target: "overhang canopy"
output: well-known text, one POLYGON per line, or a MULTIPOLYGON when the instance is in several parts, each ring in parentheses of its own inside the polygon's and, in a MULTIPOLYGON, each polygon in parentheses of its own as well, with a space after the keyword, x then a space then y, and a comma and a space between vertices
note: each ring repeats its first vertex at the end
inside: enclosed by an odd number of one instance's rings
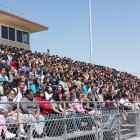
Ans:
POLYGON ((28 31, 28 32, 32 33, 37 32, 48 30, 48 27, 37 23, 26 19, 16 15, 6 12, 2 10, 0 10, 0 23, 6 24, 10 26, 14 26, 13 27, 28 31))

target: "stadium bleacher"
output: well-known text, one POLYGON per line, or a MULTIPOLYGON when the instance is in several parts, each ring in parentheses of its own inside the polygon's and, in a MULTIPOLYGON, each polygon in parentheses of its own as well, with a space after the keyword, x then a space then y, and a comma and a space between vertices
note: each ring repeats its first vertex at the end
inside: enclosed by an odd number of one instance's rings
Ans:
MULTIPOLYGON (((81 131, 84 136, 87 134, 94 139, 95 136, 90 136, 91 130, 93 134, 93 127, 97 127, 94 116, 96 110, 100 115, 103 110, 108 110, 109 108, 117 110, 118 106, 117 102, 123 106, 125 110, 131 111, 135 108, 139 109, 140 103, 134 104, 135 101, 139 102, 140 92, 140 79, 137 77, 126 72, 121 72, 114 69, 103 66, 77 61, 73 61, 72 59, 65 57, 60 57, 57 55, 50 55, 50 50, 47 54, 38 52, 33 53, 31 50, 26 50, 0 44, 0 100, 1 98, 0 107, 0 116, 4 116, 6 123, 16 122, 18 117, 20 124, 18 136, 25 137, 29 134, 27 127, 28 120, 32 120, 34 122, 40 121, 41 122, 34 126, 34 133, 33 137, 40 138, 44 137, 44 128, 47 127, 45 131, 45 136, 50 137, 54 137, 58 139, 67 131, 69 139, 73 139, 69 133, 78 131, 77 136, 81 131), (20 115, 15 106, 19 102, 23 102, 18 109, 20 108, 20 115), (45 119, 47 123, 40 123, 44 121, 45 119), (23 126, 23 122, 25 122, 26 126, 23 126), (38 103, 41 101, 46 103, 38 103), (65 101, 65 105, 61 103, 65 101), (64 129, 66 125, 68 129, 64 129), (7 102, 4 105, 3 101, 7 102), (12 104, 8 103, 12 101, 12 104), (54 118, 55 122, 52 122, 54 118)), ((6 131, 2 133, 2 137, 6 138, 6 132, 10 132, 9 133, 10 138, 14 137, 15 130, 7 128, 6 125, 2 125, 0 130, 6 131)), ((110 133, 117 134, 114 130, 117 126, 113 124, 110 132, 104 133, 104 137, 110 133)), ((104 124, 113 120, 106 118, 104 124)), ((112 136, 110 139, 113 140, 112 136)))

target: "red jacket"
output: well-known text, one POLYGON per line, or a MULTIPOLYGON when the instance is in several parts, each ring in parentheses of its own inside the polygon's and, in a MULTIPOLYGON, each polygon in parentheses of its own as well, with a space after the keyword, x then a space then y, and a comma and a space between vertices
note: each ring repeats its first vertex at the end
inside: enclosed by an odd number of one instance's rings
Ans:
POLYGON ((48 101, 48 100, 40 98, 41 97, 37 97, 35 98, 39 105, 40 109, 40 114, 43 115, 47 114, 51 114, 53 110, 52 111, 52 106, 48 101), (39 103, 40 101, 42 102, 46 102, 44 103, 39 103))

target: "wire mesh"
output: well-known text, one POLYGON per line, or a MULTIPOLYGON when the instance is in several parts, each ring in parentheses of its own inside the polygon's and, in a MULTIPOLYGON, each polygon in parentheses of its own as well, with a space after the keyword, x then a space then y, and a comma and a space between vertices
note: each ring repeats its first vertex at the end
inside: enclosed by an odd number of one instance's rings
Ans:
POLYGON ((3 139, 10 139, 8 138, 15 140, 15 139, 22 140, 40 139, 49 140, 124 140, 131 137, 138 136, 139 132, 140 112, 136 110, 123 111, 119 111, 114 109, 110 110, 103 111, 101 110, 98 112, 89 112, 81 113, 69 112, 62 114, 51 114, 43 116, 41 115, 40 114, 39 118, 35 118, 32 114, 22 114, 20 110, 16 112, 19 114, 8 116, 0 115, 0 129, 1 135, 0 140, 3 139), (21 128, 23 127, 25 134, 21 135, 21 128))

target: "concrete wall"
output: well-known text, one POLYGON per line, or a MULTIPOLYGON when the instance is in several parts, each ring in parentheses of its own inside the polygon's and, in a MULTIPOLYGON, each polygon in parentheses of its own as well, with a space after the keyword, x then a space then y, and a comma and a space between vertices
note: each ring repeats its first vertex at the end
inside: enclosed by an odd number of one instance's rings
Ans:
POLYGON ((29 50, 30 48, 30 46, 25 44, 12 41, 7 40, 5 39, 1 39, 0 37, 0 44, 6 45, 19 48, 24 48, 22 49, 29 50))

